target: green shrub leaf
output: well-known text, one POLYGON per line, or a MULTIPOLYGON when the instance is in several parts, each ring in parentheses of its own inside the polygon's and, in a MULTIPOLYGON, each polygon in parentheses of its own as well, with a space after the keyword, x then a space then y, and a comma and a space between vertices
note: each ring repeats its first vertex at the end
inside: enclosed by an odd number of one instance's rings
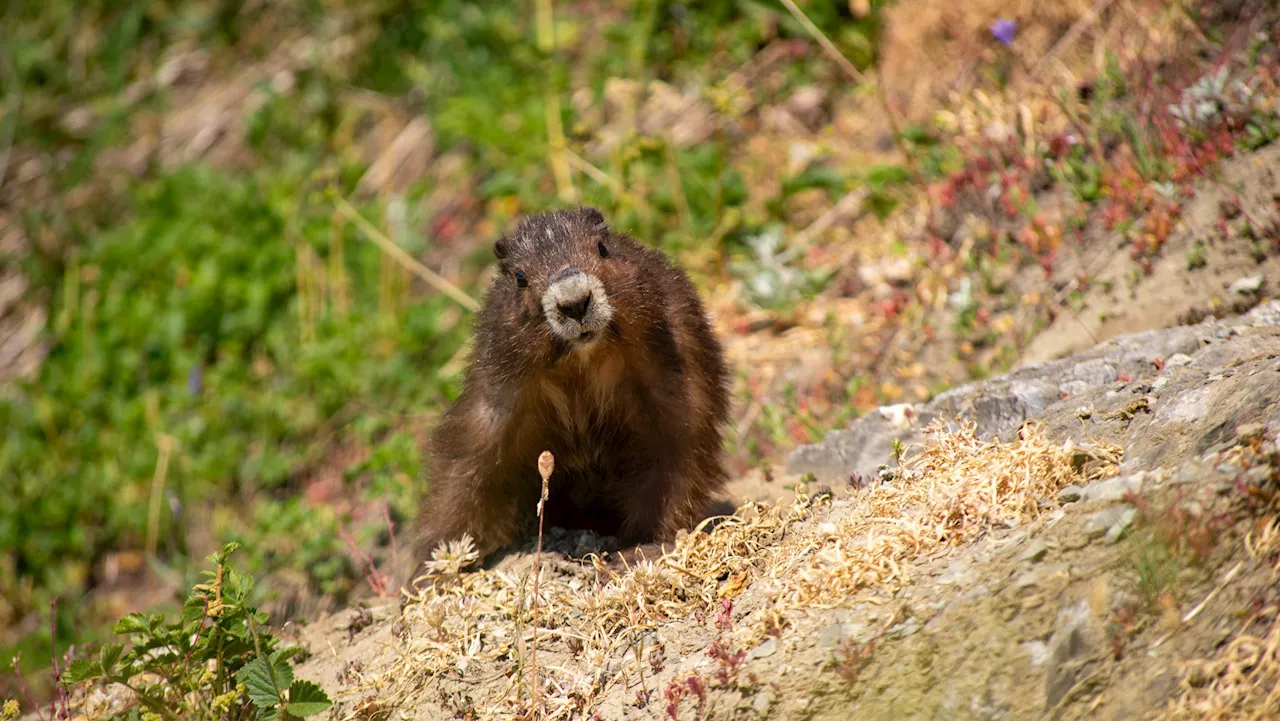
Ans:
POLYGON ((263 710, 274 708, 279 702, 279 689, 277 681, 283 686, 292 682, 292 670, 288 669, 288 680, 279 676, 273 682, 271 667, 266 659, 262 657, 257 657, 243 667, 237 675, 237 680, 245 686, 247 695, 254 705, 263 710))
POLYGON ((131 613, 120 618, 113 628, 113 633, 117 635, 142 634, 147 632, 149 628, 146 617, 140 613, 131 613))
POLYGON ((123 644, 114 643, 103 645, 100 653, 101 667, 104 674, 111 674, 123 654, 124 650, 123 644))
POLYGON ((313 682, 304 680, 297 680, 290 686, 289 699, 284 711, 293 716, 305 717, 322 713, 333 704, 324 690, 318 685, 313 682))
POLYGON ((72 684, 101 677, 104 673, 101 664, 83 659, 77 659, 71 663, 63 673, 62 678, 63 682, 67 684, 72 684))

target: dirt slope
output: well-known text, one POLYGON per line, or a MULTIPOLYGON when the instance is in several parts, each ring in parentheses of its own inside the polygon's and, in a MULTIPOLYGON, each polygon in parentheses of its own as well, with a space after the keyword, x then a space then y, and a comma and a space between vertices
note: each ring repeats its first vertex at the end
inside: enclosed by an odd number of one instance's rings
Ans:
MULTIPOLYGON (((1025 363, 1034 363, 1085 350, 1098 342, 1122 333, 1172 326, 1217 310, 1231 314, 1231 305, 1249 301, 1248 294, 1229 290, 1240 279, 1257 277, 1263 282, 1280 278, 1280 256, 1253 253, 1250 234, 1262 243, 1273 242, 1278 226, 1277 199, 1280 195, 1280 148, 1274 145, 1224 163, 1217 177, 1204 182, 1199 193, 1183 209, 1183 225, 1171 236, 1150 274, 1136 274, 1123 249, 1115 248, 1109 235, 1074 262, 1068 261, 1058 272, 1064 279, 1084 270, 1092 278, 1079 312, 1061 314, 1028 344, 1021 359, 1025 363), (1259 233, 1247 228, 1251 219, 1264 229, 1259 233)), ((1236 288, 1255 287, 1246 283, 1236 288)))
MULTIPOLYGON (((315 655, 298 673, 318 680, 341 700, 342 717, 381 710, 405 718, 517 718, 532 708, 527 686, 534 667, 543 686, 537 706, 550 718, 989 718, 1140 718, 1193 705, 1238 702, 1253 710, 1278 674, 1277 617, 1276 431, 1280 431, 1280 303, 1267 303, 1240 318, 1119 337, 1082 355, 958 389, 906 416, 895 433, 911 441, 941 409, 967 416, 975 433, 960 425, 909 452, 905 466, 853 487, 837 478, 859 467, 834 441, 796 453, 819 466, 836 490, 808 488, 792 506, 752 507, 706 534, 684 538, 660 561, 620 575, 552 553, 544 554, 537 660, 528 618, 513 609, 529 607, 531 554, 515 554, 490 571, 443 575, 419 595, 374 609, 350 632, 351 612, 320 620, 303 633, 315 655)), ((874 414, 854 424, 848 434, 886 423, 874 414)), ((550 545, 570 552, 583 538, 556 537, 550 545)), ((1204 706, 1179 718, 1212 718, 1204 706)))

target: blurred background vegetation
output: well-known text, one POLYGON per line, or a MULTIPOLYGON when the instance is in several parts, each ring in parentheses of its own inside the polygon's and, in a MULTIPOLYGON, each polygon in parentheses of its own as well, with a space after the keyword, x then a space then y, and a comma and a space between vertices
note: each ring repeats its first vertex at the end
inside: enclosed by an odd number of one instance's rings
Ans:
MULTIPOLYGON (((961 7, 950 0, 773 1, 327 0, 7 0, 0 28, 0 655, 34 678, 49 664, 51 607, 59 646, 103 638, 107 622, 127 611, 177 604, 206 556, 229 540, 243 543, 242 568, 269 579, 254 589, 276 618, 302 618, 367 592, 368 559, 386 560, 425 485, 420 447, 436 415, 459 389, 471 311, 410 267, 417 261, 481 298, 493 240, 520 214, 577 202, 599 206, 614 225, 677 255, 707 294, 738 368, 738 416, 728 442, 737 471, 764 468, 789 446, 812 440, 878 403, 925 399, 953 383, 1007 368, 1051 312, 1010 279, 1009 268, 1033 267, 1039 285, 1065 248, 1083 258, 1086 225, 1114 175, 1111 160, 1138 146, 1140 182, 1174 182, 1173 163, 1152 162, 1151 99, 1126 91, 1126 73, 1178 41, 1152 24, 1188 25, 1196 3, 1129 2, 1100 20, 1084 0, 1048 4, 982 0, 961 7), (983 195, 982 228, 933 213, 988 175, 1001 205, 983 195), (1001 95, 1017 77, 1051 88, 1033 111, 1001 95), (942 102, 985 88, 981 112, 934 113, 942 102), (1084 20, 1098 24, 1085 48, 1059 42, 1084 20), (1059 213, 1033 195, 1054 183, 1065 190, 1059 213), (1085 103, 1094 138, 1061 99, 1085 103), (1085 82, 1068 70, 1088 66, 1102 80, 1085 82), (1040 77, 1050 58, 1068 81, 1040 77), (1118 41, 1128 31, 1162 40, 1118 41)), ((1135 194, 1123 210, 1144 219, 1164 206, 1135 194)), ((1229 126, 1263 144, 1276 136, 1272 124, 1229 126)), ((1186 55, 1182 75, 1189 86, 1211 56, 1186 55)), ((1269 38, 1248 62, 1268 62, 1269 38)), ((1224 42, 1195 25, 1200 43, 1224 42)))

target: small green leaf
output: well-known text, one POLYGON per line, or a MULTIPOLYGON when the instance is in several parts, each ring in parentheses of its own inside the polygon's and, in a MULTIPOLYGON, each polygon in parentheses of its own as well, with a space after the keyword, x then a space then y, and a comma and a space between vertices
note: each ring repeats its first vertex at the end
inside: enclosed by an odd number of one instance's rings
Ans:
POLYGON ((103 669, 101 664, 83 659, 77 659, 71 663, 63 673, 62 678, 63 682, 67 684, 72 684, 92 679, 98 678, 104 675, 103 669))
POLYGON ((303 717, 315 715, 323 712, 331 706, 332 702, 322 688, 313 682, 301 679, 293 682, 289 692, 289 700, 285 708, 286 713, 294 716, 303 717))
POLYGON ((124 648, 123 644, 112 643, 114 644, 105 644, 100 651, 101 667, 105 674, 111 674, 123 654, 124 648))
POLYGON ((285 659, 281 658, 281 654, 277 652, 270 656, 275 675, 275 679, 279 689, 283 690, 291 685, 293 681, 293 666, 285 659))
POLYGON ((908 170, 900 165, 888 164, 877 164, 868 168, 865 177, 866 184, 875 188, 904 183, 911 179, 908 170))
POLYGON ((277 671, 276 680, 272 679, 271 668, 265 658, 257 657, 242 668, 237 675, 237 680, 246 687, 246 692, 252 703, 260 709, 271 709, 279 703, 280 687, 285 687, 292 682, 292 669, 288 667, 288 678, 282 678, 277 671))
POLYGON ((233 553, 240 548, 240 543, 232 541, 224 545, 221 550, 213 555, 210 560, 216 565, 221 565, 225 564, 227 558, 233 553))
POLYGON ((123 635, 145 633, 149 630, 146 617, 140 613, 130 613, 120 618, 113 628, 113 633, 117 635, 123 635))

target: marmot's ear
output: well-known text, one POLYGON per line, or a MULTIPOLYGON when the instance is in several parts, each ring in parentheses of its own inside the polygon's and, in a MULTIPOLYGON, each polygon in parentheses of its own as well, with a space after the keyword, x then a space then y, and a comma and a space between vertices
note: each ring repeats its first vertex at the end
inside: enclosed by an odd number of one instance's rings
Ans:
POLYGON ((580 213, 594 232, 603 232, 608 230, 607 222, 600 211, 593 207, 580 207, 580 213))
POLYGON ((493 243, 493 253, 498 260, 505 260, 508 254, 508 246, 505 238, 501 238, 493 243))

